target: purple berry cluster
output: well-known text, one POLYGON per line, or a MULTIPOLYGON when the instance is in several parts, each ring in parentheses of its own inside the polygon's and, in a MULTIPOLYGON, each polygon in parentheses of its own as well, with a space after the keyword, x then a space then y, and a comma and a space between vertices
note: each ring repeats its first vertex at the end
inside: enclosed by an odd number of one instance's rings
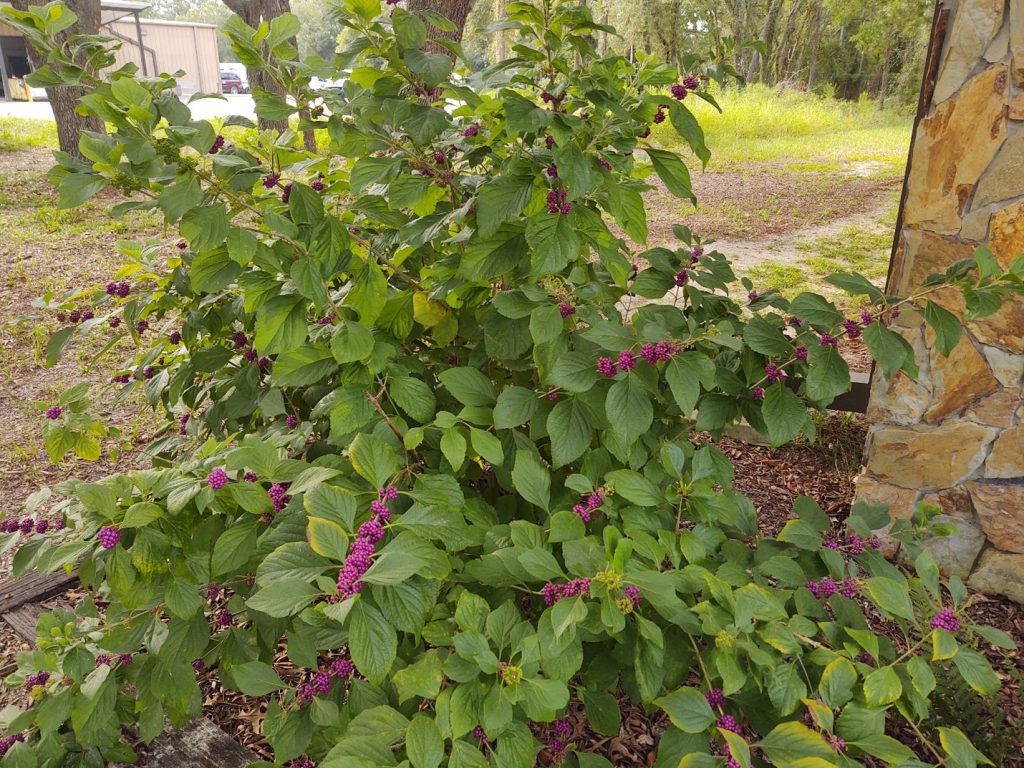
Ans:
POLYGON ((822 332, 819 341, 821 347, 838 347, 838 338, 827 332, 822 332))
POLYGON ((549 583, 545 584, 541 591, 545 604, 549 606, 553 605, 563 599, 579 596, 585 596, 589 595, 590 589, 590 578, 578 578, 562 584, 549 583))
POLYGON ((264 188, 268 189, 272 189, 277 185, 281 178, 280 174, 274 173, 270 173, 264 177, 261 183, 264 188))
POLYGON ((558 169, 556 163, 552 163, 547 166, 546 171, 547 176, 551 178, 558 178, 558 169))
POLYGON ((90 320, 94 318, 94 312, 89 309, 81 310, 76 308, 72 310, 67 314, 59 311, 56 315, 56 319, 60 322, 68 322, 76 324, 90 320))
POLYGON ((25 737, 23 733, 18 733, 0 739, 0 758, 4 757, 11 748, 17 743, 21 743, 25 742, 25 737))
POLYGON ((628 585, 624 588, 623 593, 624 597, 630 601, 634 610, 638 608, 643 603, 642 590, 638 587, 634 585, 628 585))
POLYGON ((208 151, 209 154, 214 155, 219 153, 225 144, 225 139, 222 135, 218 134, 215 139, 214 142, 208 151))
POLYGON ((576 307, 569 302, 565 301, 560 303, 558 307, 560 315, 563 319, 567 318, 576 313, 576 307))
POLYGON ((269 488, 267 492, 272 502, 274 511, 276 513, 284 509, 290 500, 290 498, 287 493, 287 489, 290 484, 288 483, 284 484, 276 483, 269 488))
POLYGON ((52 420, 58 419, 62 415, 63 411, 62 407, 58 405, 54 405, 46 411, 46 418, 52 420))
POLYGON ((105 526, 100 528, 97 537, 99 542, 103 548, 109 550, 115 548, 120 539, 121 533, 117 526, 105 526))
POLYGON ((46 672, 41 672, 27 677, 24 684, 26 688, 31 689, 37 686, 45 686, 50 678, 50 673, 46 672))
POLYGON ((116 315, 109 317, 108 322, 108 326, 113 329, 117 328, 121 325, 122 321, 121 317, 116 315))
POLYGON ((842 324, 848 338, 853 339, 858 339, 861 335, 861 325, 857 320, 849 319, 845 319, 842 324))
POLYGON ((547 204, 549 213, 566 215, 570 213, 572 208, 571 204, 567 200, 567 191, 563 186, 555 189, 550 190, 547 195, 547 204))
POLYGON ((130 294, 130 284, 126 281, 117 282, 112 281, 107 283, 105 287, 106 294, 114 297, 125 298, 130 294))
POLYGON ((288 183, 283 186, 281 197, 281 201, 287 204, 290 198, 290 194, 293 186, 292 183, 288 183))
POLYGON ((678 100, 684 100, 688 94, 688 89, 682 84, 677 84, 671 85, 670 91, 673 97, 678 100))
POLYGON ((660 105, 657 111, 653 118, 653 122, 656 124, 660 124, 664 122, 665 118, 665 113, 663 108, 660 105))
POLYGON ((723 690, 719 688, 713 688, 704 694, 709 705, 713 708, 720 708, 724 706, 726 702, 723 690))
POLYGON ((808 359, 808 348, 805 346, 798 346, 794 351, 794 357, 798 360, 806 363, 808 359))
POLYGON ((376 552, 376 545, 385 535, 384 524, 391 521, 391 511, 386 502, 397 499, 397 488, 389 485, 379 490, 377 499, 371 503, 371 519, 360 526, 357 536, 350 546, 349 553, 339 572, 337 585, 340 596, 344 599, 353 596, 359 592, 363 585, 361 579, 372 563, 371 556, 376 552))
POLYGON ((557 759, 565 755, 569 747, 573 732, 572 726, 567 718, 557 718, 552 725, 551 738, 548 744, 548 749, 552 756, 557 759))
POLYGON ((474 123, 469 126, 461 133, 464 138, 471 138, 477 136, 480 130, 480 126, 479 123, 474 123))
POLYGON ((640 357, 647 363, 651 365, 661 362, 671 360, 674 355, 682 350, 682 345, 673 340, 662 340, 655 343, 646 342, 642 345, 640 351, 640 357))
POLYGON ((221 609, 215 613, 213 619, 215 627, 222 629, 230 627, 234 624, 234 618, 230 611, 226 609, 221 609))
POLYGON ((733 716, 726 714, 719 717, 715 724, 718 729, 724 731, 729 731, 735 733, 741 733, 741 730, 737 722, 733 716))
POLYGON ((958 632, 961 628, 961 623, 951 609, 943 609, 933 617, 930 625, 932 629, 941 629, 953 633, 958 632))
POLYGON ((343 658, 333 660, 327 667, 322 667, 309 676, 309 680, 298 685, 296 695, 301 707, 308 704, 318 695, 330 693, 334 679, 346 680, 354 674, 354 667, 351 661, 343 658))
POLYGON ((206 483, 215 490, 219 490, 227 484, 229 480, 228 476, 223 468, 217 467, 208 475, 206 483))
POLYGON ((846 743, 844 738, 830 733, 826 733, 825 736, 827 742, 832 749, 837 752, 843 752, 846 748, 846 743))
POLYGON ((185 435, 187 431, 187 425, 190 419, 190 414, 184 412, 179 418, 179 434, 185 435))
POLYGON ((584 523, 590 522, 593 511, 600 507, 603 502, 604 496, 599 492, 594 492, 587 495, 583 503, 579 503, 573 506, 572 511, 579 516, 584 523))
POLYGON ((298 424, 298 417, 294 414, 288 414, 286 418, 286 424, 289 429, 295 429, 298 424))
POLYGON ((775 383, 780 382, 784 379, 786 375, 783 369, 773 362, 769 362, 765 367, 765 377, 769 383, 775 383))
MULTIPOLYGON (((0 525, 0 533, 7 534, 11 534, 20 532, 27 535, 34 532, 39 535, 45 535, 50 529, 50 524, 48 520, 42 518, 34 520, 31 518, 26 518, 19 520, 11 518, 3 521, 0 525)), ((53 525, 53 530, 58 531, 63 530, 66 525, 62 516, 53 525)))

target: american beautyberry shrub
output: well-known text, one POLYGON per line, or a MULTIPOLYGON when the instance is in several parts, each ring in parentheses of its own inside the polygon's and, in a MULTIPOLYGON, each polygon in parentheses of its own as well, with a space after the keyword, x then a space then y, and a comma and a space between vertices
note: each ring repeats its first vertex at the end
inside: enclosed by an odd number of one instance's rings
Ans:
MULTIPOLYGON (((598 55, 588 8, 571 2, 509 3, 514 57, 479 74, 456 70, 462 51, 446 40, 427 47, 429 26, 446 29, 443 18, 371 0, 347 0, 337 8, 354 41, 332 61, 295 59, 295 18, 286 14, 253 31, 234 18, 224 27, 240 60, 273 78, 294 100, 256 89, 257 112, 278 120, 309 104, 296 128, 315 133, 323 152, 306 152, 295 132, 261 133, 240 117, 219 128, 193 117, 167 76, 139 79, 131 66, 98 75, 113 62, 103 39, 74 38, 62 49, 52 39, 70 17, 60 5, 3 13, 49 56, 35 81, 86 85, 82 108, 105 119, 108 134, 83 136, 84 163, 62 155, 51 177, 70 206, 109 186, 126 194, 114 212, 158 211, 168 223, 167 239, 125 246, 127 295, 95 285, 92 321, 66 326, 53 353, 88 331, 133 341, 139 350, 111 383, 120 398, 141 388, 168 424, 151 446, 153 468, 53 487, 64 530, 10 534, 17 573, 73 566, 92 595, 71 613, 43 617, 40 650, 23 654, 9 685, 33 679, 34 706, 0 714, 11 764, 90 765, 132 756, 121 727, 131 724, 146 741, 202 711, 196 674, 213 669, 225 686, 267 700, 263 730, 280 765, 529 768, 539 756, 587 768, 604 759, 580 753, 565 711, 583 711, 594 732, 617 734, 620 697, 665 713, 671 723, 658 746, 660 765, 913 765, 911 751, 885 733, 887 721, 923 722, 934 687, 930 659, 951 660, 970 685, 987 694, 999 683, 978 648, 1007 638, 967 620, 964 586, 954 579, 942 591, 934 562, 913 540, 935 530, 926 511, 891 523, 885 510, 859 505, 841 531, 807 498, 778 537, 761 534, 753 504, 733 489, 731 464, 719 450, 692 438, 743 418, 779 443, 814 432, 806 407, 823 407, 850 386, 837 341, 859 332, 886 374, 915 373, 913 351, 887 324, 898 311, 922 311, 945 353, 959 337, 960 321, 932 300, 940 291, 963 290, 974 315, 996 310, 1003 295, 1020 289, 1021 264, 1006 272, 984 251, 904 298, 886 296, 859 275, 836 275, 832 281, 859 301, 852 314, 809 292, 790 301, 736 282, 726 257, 680 226, 678 246, 649 248, 643 196, 652 173, 677 197, 692 198, 686 164, 648 140, 651 124, 666 120, 704 163, 709 154, 687 101, 707 97, 696 58, 683 74, 652 59, 598 55), (909 575, 882 557, 876 531, 905 544, 916 570, 909 575), (348 71, 344 95, 314 91, 310 81, 348 71), (289 666, 275 665, 283 641, 289 666)), ((975 754, 953 727, 922 734, 932 765, 975 754)), ((63 313, 82 297, 48 303, 63 313)))

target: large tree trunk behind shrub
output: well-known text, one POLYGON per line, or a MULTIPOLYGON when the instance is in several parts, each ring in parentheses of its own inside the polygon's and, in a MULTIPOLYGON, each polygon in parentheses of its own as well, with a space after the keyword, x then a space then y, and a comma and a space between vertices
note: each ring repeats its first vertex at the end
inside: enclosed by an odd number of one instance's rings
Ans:
MULTIPOLYGON (((47 94, 57 125, 59 149, 80 158, 79 145, 79 137, 83 131, 104 132, 103 122, 95 117, 83 117, 75 111, 78 99, 87 93, 86 89, 75 86, 46 87, 47 94)), ((60 34, 59 39, 65 39, 72 34, 98 34, 100 22, 100 0, 65 0, 66 5, 79 17, 74 25, 60 34)), ((46 60, 29 44, 26 51, 33 68, 41 67, 46 60)), ((24 11, 31 5, 44 5, 43 1, 12 0, 12 4, 16 9, 24 11)))
POLYGON ((417 10, 430 10, 438 13, 452 21, 457 29, 451 33, 445 33, 433 28, 431 30, 433 37, 444 37, 461 43, 467 18, 473 7, 475 0, 408 0, 408 7, 410 11, 417 10))
MULTIPOLYGON (((290 11, 290 0, 224 0, 225 5, 234 13, 238 15, 246 24, 255 29, 265 20, 268 21, 290 11)), ((254 70, 249 73, 250 86, 254 89, 258 88, 273 94, 284 97, 284 90, 266 72, 254 70)), ((270 129, 280 131, 288 130, 288 120, 270 120, 259 117, 258 121, 260 130, 270 129)))

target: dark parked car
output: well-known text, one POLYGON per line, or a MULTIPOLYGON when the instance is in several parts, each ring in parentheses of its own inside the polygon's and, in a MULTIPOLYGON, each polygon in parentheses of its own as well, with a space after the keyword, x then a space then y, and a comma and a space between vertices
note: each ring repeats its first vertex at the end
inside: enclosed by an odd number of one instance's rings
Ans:
POLYGON ((238 74, 230 71, 221 71, 220 75, 221 79, 222 93, 228 93, 235 94, 248 92, 248 84, 243 81, 238 74))

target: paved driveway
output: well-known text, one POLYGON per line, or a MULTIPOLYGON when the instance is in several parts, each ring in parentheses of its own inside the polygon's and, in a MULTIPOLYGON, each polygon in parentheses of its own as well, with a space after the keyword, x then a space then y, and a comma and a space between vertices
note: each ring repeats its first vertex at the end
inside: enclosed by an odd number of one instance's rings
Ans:
MULTIPOLYGON (((225 117, 231 115, 241 115, 255 119, 254 101, 250 95, 227 95, 222 98, 211 98, 199 100, 189 105, 194 116, 199 119, 207 119, 215 117, 225 117)), ((0 116, 39 119, 53 119, 53 114, 48 101, 12 102, 0 101, 0 116)))

